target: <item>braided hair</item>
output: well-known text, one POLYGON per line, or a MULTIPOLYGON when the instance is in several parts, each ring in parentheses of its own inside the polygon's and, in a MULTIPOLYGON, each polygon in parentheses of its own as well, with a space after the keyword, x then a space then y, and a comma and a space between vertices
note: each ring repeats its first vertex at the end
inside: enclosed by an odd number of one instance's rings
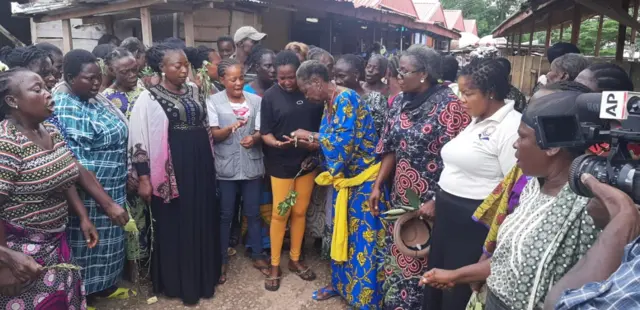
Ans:
POLYGON ((127 49, 130 53, 134 55, 134 56, 145 52, 145 47, 144 45, 138 38, 134 37, 131 37, 124 39, 120 45, 121 48, 123 48, 127 49))
POLYGON ((64 78, 66 82, 70 82, 74 78, 81 72, 84 65, 92 63, 97 63, 97 58, 91 53, 85 50, 81 49, 74 49, 67 53, 64 58, 63 64, 64 78))
POLYGON ((56 46, 50 43, 46 42, 42 42, 35 45, 36 48, 43 50, 47 52, 51 55, 56 55, 63 56, 63 52, 56 46))
POLYGON ((364 58, 360 56, 352 54, 347 54, 340 56, 336 62, 336 63, 340 62, 344 62, 346 63, 353 68, 357 72, 358 76, 357 75, 358 80, 362 80, 364 79, 365 71, 365 66, 366 66, 364 58))
POLYGON ((17 79, 14 78, 20 73, 23 72, 29 72, 31 71, 23 67, 16 67, 9 70, 4 71, 0 72, 0 120, 5 120, 9 107, 6 102, 6 96, 11 95, 14 90, 13 88, 17 85, 17 79))
POLYGON ((492 93, 495 100, 504 100, 509 92, 510 90, 510 84, 507 77, 504 73, 504 67, 498 60, 492 59, 488 59, 472 65, 471 64, 464 67, 461 71, 460 76, 465 76, 470 78, 474 86, 476 87, 486 95, 492 93))
POLYGON ((236 59, 230 58, 229 59, 225 59, 221 61, 218 65, 218 76, 221 78, 225 76, 227 69, 233 66, 238 65, 242 65, 236 59))
POLYGON ((633 83, 626 71, 621 67, 612 63, 601 63, 590 65, 587 69, 592 72, 594 78, 597 86, 600 91, 633 91, 634 87, 633 83))
POLYGON ((189 61, 194 69, 198 69, 202 67, 204 62, 209 60, 209 54, 215 50, 203 45, 196 48, 189 47, 185 49, 185 53, 189 61))
POLYGON ((442 76, 442 56, 438 52, 433 49, 429 48, 425 46, 416 44, 409 47, 401 56, 410 57, 414 59, 414 63, 417 71, 427 73, 430 83, 435 84, 442 76))
POLYGON ((148 66, 155 72, 161 73, 160 67, 163 61, 164 55, 165 57, 166 52, 171 51, 176 51, 183 52, 182 48, 178 46, 170 44, 161 43, 152 46, 148 49, 146 53, 148 66))
POLYGON ((271 50, 264 47, 260 44, 258 44, 253 47, 246 60, 245 65, 248 69, 246 70, 249 72, 255 72, 255 70, 259 65, 263 56, 267 54, 271 54, 275 55, 275 53, 271 50))
POLYGON ((28 68, 34 71, 39 71, 33 69, 33 66, 41 65, 42 61, 52 60, 48 52, 35 46, 20 47, 12 48, 4 46, 0 51, 0 61, 6 64, 9 68, 20 67, 28 68))
POLYGON ((114 62, 122 58, 129 57, 133 57, 133 54, 128 50, 124 48, 120 47, 115 49, 108 54, 106 56, 104 60, 106 65, 109 66, 113 65, 114 62))
POLYGON ((276 69, 276 71, 278 67, 283 66, 290 65, 294 67, 294 70, 296 70, 300 67, 300 63, 299 59, 294 51, 288 50, 284 50, 279 53, 276 56, 274 65, 276 69))

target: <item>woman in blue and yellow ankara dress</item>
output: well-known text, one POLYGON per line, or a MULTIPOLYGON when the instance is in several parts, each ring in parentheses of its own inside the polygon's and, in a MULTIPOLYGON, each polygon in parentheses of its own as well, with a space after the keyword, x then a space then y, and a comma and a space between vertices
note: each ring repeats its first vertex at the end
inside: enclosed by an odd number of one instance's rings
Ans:
MULTIPOLYGON (((380 168, 380 159, 375 152, 378 136, 368 107, 355 91, 337 86, 329 80, 328 69, 316 61, 306 61, 297 72, 298 83, 308 99, 314 102, 326 102, 319 134, 299 129, 291 134, 298 147, 317 142, 324 158, 324 172, 315 179, 319 185, 333 185, 335 189, 333 196, 333 229, 331 253, 332 284, 315 292, 312 297, 316 300, 324 300, 337 296, 342 296, 350 306, 359 309, 382 309, 382 285, 384 281, 384 273, 382 268, 385 233, 379 217, 372 213, 368 201, 374 181, 380 168)), ((385 194, 374 211, 383 212, 386 208, 387 200, 385 194)))

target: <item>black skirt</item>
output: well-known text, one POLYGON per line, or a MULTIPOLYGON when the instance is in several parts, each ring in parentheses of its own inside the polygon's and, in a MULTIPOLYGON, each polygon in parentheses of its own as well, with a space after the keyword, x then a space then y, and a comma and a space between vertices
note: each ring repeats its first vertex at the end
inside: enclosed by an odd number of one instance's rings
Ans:
POLYGON ((219 241, 219 208, 216 201, 215 167, 206 129, 198 129, 182 130, 170 129, 169 134, 171 157, 178 187, 179 197, 166 203, 160 198, 154 196, 152 202, 152 215, 155 221, 154 226, 155 237, 152 258, 152 276, 154 293, 173 298, 181 298, 185 304, 197 304, 201 298, 212 298, 221 273, 221 257, 219 241))
MULTIPOLYGON (((477 207, 484 201, 461 198, 440 190, 436 195, 436 210, 434 226, 432 232, 431 245, 428 260, 428 269, 436 268, 450 270, 477 263, 482 253, 482 248, 488 232, 486 227, 471 218, 477 207)), ((461 284, 450 290, 445 291, 426 286, 423 302, 423 310, 465 310, 472 292, 470 286, 466 284, 461 284)))

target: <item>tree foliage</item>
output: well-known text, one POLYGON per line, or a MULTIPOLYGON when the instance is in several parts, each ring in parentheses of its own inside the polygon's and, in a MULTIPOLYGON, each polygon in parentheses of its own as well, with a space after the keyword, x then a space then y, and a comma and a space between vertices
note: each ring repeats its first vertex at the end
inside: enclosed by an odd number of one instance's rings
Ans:
POLYGON ((441 0, 442 7, 445 9, 458 9, 463 11, 463 15, 465 19, 476 19, 477 23, 479 37, 491 34, 492 31, 502 22, 508 17, 519 9, 524 0, 441 0))

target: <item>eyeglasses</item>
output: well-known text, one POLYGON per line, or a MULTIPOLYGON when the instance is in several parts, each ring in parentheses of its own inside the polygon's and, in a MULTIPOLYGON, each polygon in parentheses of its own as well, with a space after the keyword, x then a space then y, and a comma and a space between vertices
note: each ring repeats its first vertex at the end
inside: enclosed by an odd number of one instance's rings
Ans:
POLYGON ((397 78, 400 79, 404 79, 407 75, 415 73, 417 73, 420 71, 414 71, 406 72, 398 71, 398 73, 397 78))

